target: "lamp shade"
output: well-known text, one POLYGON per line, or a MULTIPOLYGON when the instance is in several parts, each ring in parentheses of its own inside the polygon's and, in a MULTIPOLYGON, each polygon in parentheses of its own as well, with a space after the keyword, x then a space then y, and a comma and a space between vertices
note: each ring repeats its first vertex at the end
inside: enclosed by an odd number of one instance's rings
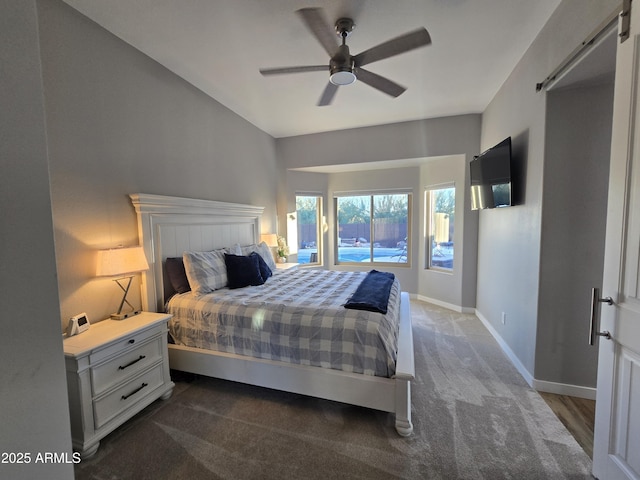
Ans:
POLYGON ((144 271, 150 269, 146 259, 143 248, 140 245, 135 247, 119 248, 98 251, 97 276, 113 276, 122 275, 144 271))
POLYGON ((275 234, 261 234, 261 241, 265 242, 269 247, 274 247, 278 246, 277 235, 275 234))

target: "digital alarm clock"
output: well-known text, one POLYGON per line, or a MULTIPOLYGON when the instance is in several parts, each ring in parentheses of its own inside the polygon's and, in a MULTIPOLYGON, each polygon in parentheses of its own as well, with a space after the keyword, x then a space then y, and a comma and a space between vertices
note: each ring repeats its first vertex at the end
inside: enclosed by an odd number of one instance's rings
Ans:
POLYGON ((71 316, 67 329, 67 338, 83 332, 89 329, 90 323, 87 317, 86 313, 82 313, 72 317, 71 316))

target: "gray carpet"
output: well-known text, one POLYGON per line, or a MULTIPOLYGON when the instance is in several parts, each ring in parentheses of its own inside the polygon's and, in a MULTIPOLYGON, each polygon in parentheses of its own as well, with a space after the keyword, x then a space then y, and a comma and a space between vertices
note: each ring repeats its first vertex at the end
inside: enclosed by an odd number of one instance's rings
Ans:
POLYGON ((392 415, 348 405, 208 378, 175 374, 176 389, 169 401, 159 401, 103 440, 96 456, 76 466, 76 479, 346 479, 590 479, 591 461, 536 392, 530 388, 506 358, 495 341, 475 316, 460 314, 421 302, 412 302, 412 309, 417 378, 413 385, 413 407, 414 434, 406 439, 398 436, 394 429, 392 415))

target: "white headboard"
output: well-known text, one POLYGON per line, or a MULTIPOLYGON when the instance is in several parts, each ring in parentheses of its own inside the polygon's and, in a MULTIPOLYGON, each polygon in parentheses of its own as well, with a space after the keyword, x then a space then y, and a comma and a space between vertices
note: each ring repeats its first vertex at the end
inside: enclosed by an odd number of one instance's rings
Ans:
POLYGON ((139 238, 145 252, 150 268, 142 277, 142 306, 145 311, 163 311, 163 303, 166 290, 163 264, 166 257, 181 257, 184 251, 206 251, 231 246, 235 244, 246 245, 259 242, 260 234, 260 217, 264 211, 264 207, 215 201, 137 193, 130 195, 134 207, 137 213, 139 238))

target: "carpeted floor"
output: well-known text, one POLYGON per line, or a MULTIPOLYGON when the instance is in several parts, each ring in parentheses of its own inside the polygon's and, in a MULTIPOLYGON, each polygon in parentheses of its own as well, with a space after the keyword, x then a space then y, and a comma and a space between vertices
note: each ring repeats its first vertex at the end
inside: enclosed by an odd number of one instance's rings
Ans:
POLYGON ((537 393, 528 386, 475 315, 460 314, 425 303, 411 302, 417 377, 413 385, 412 407, 414 434, 406 439, 398 436, 394 428, 392 415, 367 409, 214 379, 175 373, 176 390, 168 401, 159 401, 103 440, 97 454, 75 466, 76 479, 321 479, 590 479, 591 461, 537 393))

